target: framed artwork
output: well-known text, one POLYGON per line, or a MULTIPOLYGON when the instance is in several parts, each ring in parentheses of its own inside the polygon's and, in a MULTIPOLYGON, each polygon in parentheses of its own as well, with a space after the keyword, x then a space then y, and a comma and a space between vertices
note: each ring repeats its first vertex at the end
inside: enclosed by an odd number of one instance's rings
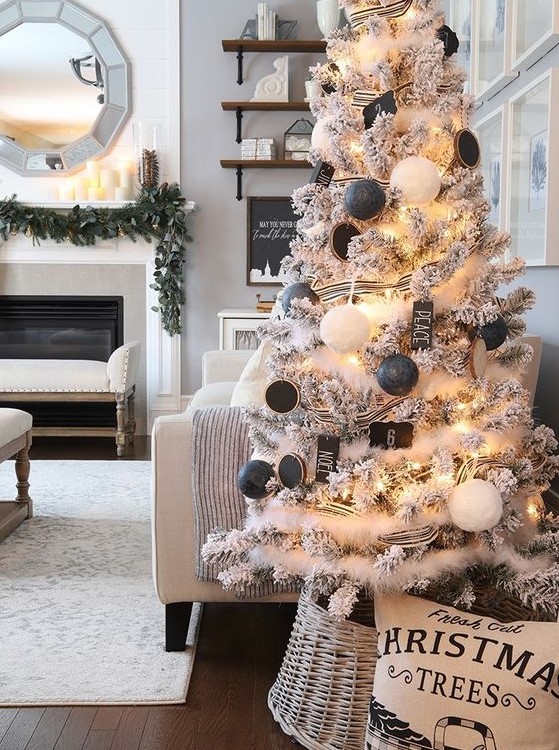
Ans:
POLYGON ((559 265, 559 228, 553 210, 559 191, 559 172, 556 167, 559 162, 559 145, 556 130, 559 126, 559 69, 550 69, 512 97, 508 105, 510 121, 509 126, 511 142, 510 157, 510 172, 509 229, 511 236, 511 256, 524 257, 528 266, 559 265))
POLYGON ((482 101, 494 95, 517 76, 517 72, 513 71, 511 65, 511 54, 513 15, 511 3, 504 0, 472 0, 472 73, 473 85, 472 92, 482 101))
POLYGON ((501 107, 489 116, 476 123, 475 128, 480 145, 481 152, 480 167, 483 176, 485 193, 490 209, 488 220, 503 230, 505 226, 505 207, 507 202, 504 193, 508 184, 506 177, 507 164, 503 156, 505 152, 505 108, 501 107))
POLYGON ((513 67, 520 70, 526 69, 542 57, 553 47, 559 43, 559 0, 513 0, 513 12, 514 24, 513 33, 513 67))
POLYGON ((247 218, 247 285, 281 285, 286 278, 281 271, 281 263, 284 257, 289 255, 291 242, 297 235, 296 227, 298 218, 291 207, 291 197, 248 197, 247 202, 248 207, 247 218))

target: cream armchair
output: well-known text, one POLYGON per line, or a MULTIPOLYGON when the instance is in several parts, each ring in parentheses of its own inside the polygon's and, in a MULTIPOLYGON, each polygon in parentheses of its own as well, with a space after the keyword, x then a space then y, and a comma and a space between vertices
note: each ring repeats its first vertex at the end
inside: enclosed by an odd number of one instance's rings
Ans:
MULTIPOLYGON (((204 355, 202 365, 203 385, 196 393, 186 411, 180 414, 156 418, 152 434, 152 523, 153 574, 156 591, 166 610, 166 651, 184 650, 192 602, 236 601, 234 594, 223 589, 219 584, 200 581, 195 576, 196 552, 191 468, 192 464, 192 421, 194 410, 212 406, 229 405, 236 383, 252 352, 212 351, 204 355)), ((524 376, 524 385, 531 394, 533 404, 541 353, 541 340, 534 336, 527 336, 523 339, 534 348, 533 361, 524 376)), ((259 602, 274 601, 296 601, 298 597, 294 592, 257 598, 259 602)))
MULTIPOLYGON (((197 580, 195 573, 195 536, 191 471, 192 459, 192 418, 195 409, 213 406, 228 406, 236 383, 252 352, 236 351, 211 351, 204 354, 202 365, 203 386, 196 392, 187 410, 180 414, 160 417, 155 420, 152 435, 152 528, 153 572, 155 587, 160 601, 165 605, 166 621, 165 647, 167 651, 184 650, 192 602, 236 601, 235 594, 224 590, 219 584, 197 580)), ((292 593, 259 597, 258 602, 296 601, 299 595, 292 593)))

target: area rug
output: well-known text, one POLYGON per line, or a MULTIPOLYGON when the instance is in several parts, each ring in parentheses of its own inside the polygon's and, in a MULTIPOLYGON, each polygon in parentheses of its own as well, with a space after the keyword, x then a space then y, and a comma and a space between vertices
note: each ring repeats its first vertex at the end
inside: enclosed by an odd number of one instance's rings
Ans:
MULTIPOLYGON (((0 544, 0 706, 184 703, 194 659, 202 605, 194 605, 186 652, 166 653, 164 649, 164 608, 155 594, 151 571, 150 508, 150 463, 145 461, 37 461, 32 462, 30 494, 34 502, 34 518, 25 521, 0 544)), ((0 467, 0 497, 7 499, 15 497, 15 478, 13 462, 4 462, 0 467)))

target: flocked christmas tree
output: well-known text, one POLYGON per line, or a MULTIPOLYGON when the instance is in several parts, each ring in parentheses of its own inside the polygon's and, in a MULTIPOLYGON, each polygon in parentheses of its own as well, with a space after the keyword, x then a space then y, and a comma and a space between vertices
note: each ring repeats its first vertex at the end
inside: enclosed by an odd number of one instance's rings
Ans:
POLYGON ((282 296, 283 314, 274 316, 260 331, 268 353, 266 403, 246 410, 254 456, 239 472, 239 486, 248 502, 245 529, 212 533, 203 551, 206 558, 226 564, 221 583, 242 593, 251 583, 269 579, 281 584, 305 582, 312 594, 328 595, 331 615, 340 618, 349 615, 360 591, 401 590, 423 593, 464 608, 471 606, 480 580, 516 597, 533 608, 556 612, 559 604, 559 525, 545 510, 542 497, 559 465, 553 431, 532 421, 529 397, 520 381, 533 351, 517 339, 526 331, 522 314, 534 304, 534 295, 522 286, 508 293, 500 291, 524 270, 520 259, 504 260, 509 237, 487 222, 489 210, 478 169, 479 145, 469 125, 473 101, 463 94, 464 73, 451 59, 459 41, 445 23, 436 0, 340 0, 350 23, 328 37, 327 63, 312 70, 326 94, 310 103, 316 119, 311 156, 315 168, 311 182, 293 193, 293 203, 299 215, 298 236, 284 265, 290 281, 282 296))

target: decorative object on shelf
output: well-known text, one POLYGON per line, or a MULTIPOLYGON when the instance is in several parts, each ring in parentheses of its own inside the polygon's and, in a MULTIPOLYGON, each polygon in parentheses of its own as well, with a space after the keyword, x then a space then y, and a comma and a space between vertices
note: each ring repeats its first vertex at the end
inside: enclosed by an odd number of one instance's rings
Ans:
POLYGON ((338 0, 317 0, 316 5, 316 13, 318 26, 325 38, 339 26, 341 10, 338 3, 338 0))
POLYGON ((296 237, 297 217, 294 212, 289 197, 248 197, 247 202, 247 285, 280 285, 284 279, 281 269, 282 259, 289 254, 291 241, 296 237))
POLYGON ((254 96, 252 97, 251 101, 268 101, 285 102, 289 101, 288 86, 288 67, 289 57, 286 55, 276 59, 273 64, 276 72, 265 76, 257 82, 254 96))
POLYGON ((311 146, 311 141, 313 128, 313 124, 308 120, 300 118, 287 129, 284 134, 284 159, 300 161, 307 159, 311 146))
POLYGON ((274 297, 272 300, 265 300, 261 299, 261 294, 257 292, 256 296, 257 302, 256 306, 256 310, 260 312, 271 312, 275 304, 276 300, 274 297))
POLYGON ((283 40, 294 39, 294 33, 296 28, 298 24, 298 20, 288 19, 283 20, 279 19, 277 25, 277 33, 276 35, 278 40, 283 40))
POLYGON ((257 38, 260 40, 275 40, 276 36, 278 17, 277 12, 270 9, 267 3, 259 2, 257 5, 256 20, 257 38))
POLYGON ((133 123, 133 130, 134 148, 136 163, 136 182, 139 189, 156 187, 159 182, 159 165, 158 150, 160 147, 160 124, 156 123, 138 121, 133 123))
POLYGON ((255 40, 258 39, 257 26, 256 18, 252 19, 248 19, 245 24, 239 38, 242 39, 251 39, 255 40))
POLYGON ((181 333, 181 307, 185 302, 183 271, 186 251, 186 243, 192 240, 186 228, 185 200, 178 185, 163 183, 160 187, 142 189, 135 202, 120 208, 98 208, 76 205, 66 213, 51 209, 27 206, 18 202, 15 196, 0 201, 0 236, 5 240, 20 233, 32 238, 34 244, 40 244, 41 240, 51 239, 59 243, 68 242, 77 246, 95 245, 97 241, 125 237, 135 241, 138 237, 148 242, 155 242, 154 277, 151 287, 158 293, 158 307, 153 311, 160 311, 162 328, 171 335, 181 333))
POLYGON ((274 160, 276 157, 276 146, 273 138, 248 138, 241 141, 241 159, 267 160, 274 160))

